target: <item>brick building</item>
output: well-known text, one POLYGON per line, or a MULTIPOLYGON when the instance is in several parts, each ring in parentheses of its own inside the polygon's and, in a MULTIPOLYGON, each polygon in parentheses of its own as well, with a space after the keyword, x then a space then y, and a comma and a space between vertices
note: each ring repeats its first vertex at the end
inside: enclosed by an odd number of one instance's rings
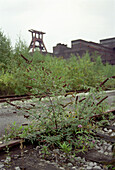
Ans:
POLYGON ((113 38, 112 38, 100 40, 100 43, 89 42, 81 39, 71 41, 71 48, 67 47, 67 45, 59 43, 60 44, 58 44, 54 47, 53 48, 53 55, 58 56, 56 57, 63 56, 63 58, 67 59, 72 55, 70 54, 75 54, 76 56, 79 55, 82 57, 84 53, 86 53, 87 50, 91 56, 92 55, 93 55, 95 51, 98 55, 100 55, 102 59, 103 64, 107 62, 112 65, 115 65, 115 37, 113 38))

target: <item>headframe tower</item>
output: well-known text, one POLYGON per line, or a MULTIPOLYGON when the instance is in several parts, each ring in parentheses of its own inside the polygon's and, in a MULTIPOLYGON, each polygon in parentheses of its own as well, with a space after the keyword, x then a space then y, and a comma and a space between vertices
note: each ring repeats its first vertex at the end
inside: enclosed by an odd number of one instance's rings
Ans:
POLYGON ((31 29, 32 30, 27 30, 32 33, 32 38, 29 48, 30 51, 32 48, 32 54, 35 50, 35 48, 38 48, 41 53, 44 52, 48 53, 47 52, 47 50, 43 41, 43 34, 46 34, 44 32, 31 29))

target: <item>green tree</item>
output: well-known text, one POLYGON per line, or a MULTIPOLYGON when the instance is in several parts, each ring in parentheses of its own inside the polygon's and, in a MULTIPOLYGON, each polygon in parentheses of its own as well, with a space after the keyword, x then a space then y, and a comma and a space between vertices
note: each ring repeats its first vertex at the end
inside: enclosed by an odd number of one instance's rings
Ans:
POLYGON ((6 37, 2 31, 0 29, 0 65, 4 66, 2 65, 5 64, 6 64, 11 52, 11 48, 12 50, 11 45, 10 39, 6 37))
POLYGON ((19 57, 21 53, 22 54, 25 56, 28 56, 28 47, 25 41, 23 39, 22 41, 20 37, 18 37, 17 41, 16 41, 14 49, 14 53, 15 57, 19 57))

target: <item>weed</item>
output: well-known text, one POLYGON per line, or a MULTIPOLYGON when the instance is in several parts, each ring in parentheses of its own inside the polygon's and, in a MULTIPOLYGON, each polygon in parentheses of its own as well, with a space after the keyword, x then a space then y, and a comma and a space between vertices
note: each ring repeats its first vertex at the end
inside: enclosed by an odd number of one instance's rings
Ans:
MULTIPOLYGON (((17 127, 14 121, 10 136, 14 135, 14 137, 17 136, 21 137, 21 138, 30 140, 32 143, 37 140, 39 144, 44 145, 43 150, 44 154, 46 152, 47 154, 47 148, 50 147, 61 147, 61 151, 62 150, 67 154, 70 152, 76 153, 80 152, 84 152, 95 146, 96 142, 96 138, 93 137, 96 130, 98 124, 95 120, 95 117, 104 112, 107 108, 102 99, 104 98, 104 94, 101 89, 90 88, 90 90, 86 95, 82 96, 77 96, 77 94, 73 93, 69 93, 69 97, 67 99, 63 96, 68 96, 68 93, 65 92, 65 87, 63 87, 63 81, 62 84, 60 82, 60 88, 56 88, 56 85, 52 87, 52 94, 46 94, 45 98, 40 97, 42 98, 38 101, 34 111, 32 108, 32 111, 28 112, 31 123, 27 126, 23 127, 17 127), (57 96, 58 93, 59 95, 59 89, 60 91, 61 96, 57 96), (63 88, 61 88, 62 85, 63 88), (45 143, 46 145, 43 144, 45 143)), ((103 116, 103 120, 101 124, 106 122, 105 121, 103 116)), ((44 87, 48 88, 47 87, 44 81, 44 87)), ((50 77, 51 79, 51 74, 50 77)))
POLYGON ((72 148, 68 143, 67 145, 64 141, 63 144, 59 143, 59 145, 61 148, 61 150, 67 154, 69 154, 69 153, 72 149, 72 148))
POLYGON ((48 146, 44 145, 43 144, 41 151, 41 152, 44 156, 45 158, 45 156, 50 154, 48 150, 48 146))

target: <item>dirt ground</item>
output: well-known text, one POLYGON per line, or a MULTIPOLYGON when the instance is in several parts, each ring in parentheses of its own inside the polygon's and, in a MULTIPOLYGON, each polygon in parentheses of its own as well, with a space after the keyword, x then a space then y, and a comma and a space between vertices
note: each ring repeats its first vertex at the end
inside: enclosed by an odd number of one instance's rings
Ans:
MULTIPOLYGON (((62 168, 64 170, 63 166, 64 164, 64 163, 60 161, 56 162, 55 158, 54 160, 50 159, 50 156, 46 157, 45 160, 39 156, 39 150, 37 150, 37 146, 35 145, 30 144, 28 145, 24 145, 22 150, 20 147, 20 145, 16 146, 15 146, 8 151, 7 149, 0 151, 0 165, 4 165, 2 169, 1 167, 0 170, 58 170, 62 168), (8 158, 9 156, 9 160, 8 162, 8 158)), ((115 159, 111 159, 107 156, 104 156, 103 158, 103 154, 98 153, 95 149, 93 149, 89 151, 89 152, 82 155, 82 154, 77 155, 77 156, 84 157, 86 161, 93 161, 100 163, 104 161, 105 162, 110 162, 113 160, 115 166, 115 159)), ((67 166, 68 162, 66 162, 66 170, 72 170, 72 167, 69 167, 67 166)), ((78 163, 78 169, 80 169, 82 170, 82 168, 81 164, 78 163)), ((102 166, 103 168, 103 165, 102 166)))
POLYGON ((6 166, 2 167, 6 169, 4 170, 15 170, 17 167, 17 170, 20 168, 22 170, 56 170, 60 169, 58 168, 52 164, 46 161, 39 158, 38 159, 37 152, 33 147, 34 146, 30 145, 28 146, 22 151, 19 146, 12 148, 9 153, 5 153, 4 151, 0 152, 0 159, 1 163, 2 163, 6 166), (12 160, 7 163, 5 163, 5 161, 8 156, 11 158, 11 159, 12 160))

